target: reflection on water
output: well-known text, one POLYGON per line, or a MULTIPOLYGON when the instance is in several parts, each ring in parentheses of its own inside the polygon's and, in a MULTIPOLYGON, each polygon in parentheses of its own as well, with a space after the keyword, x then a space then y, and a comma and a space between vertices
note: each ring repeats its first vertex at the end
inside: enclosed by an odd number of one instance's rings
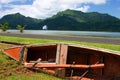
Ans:
MULTIPOLYGON (((64 31, 50 30, 24 30, 24 33, 21 34, 38 34, 39 35, 40 34, 49 35, 47 34, 52 35, 64 35, 77 36, 98 36, 107 37, 111 37, 120 38, 120 32, 102 32, 88 31, 64 31)), ((9 30, 6 32, 13 33, 20 33, 19 30, 9 30)), ((1 29, 0 31, 1 33, 1 29)))

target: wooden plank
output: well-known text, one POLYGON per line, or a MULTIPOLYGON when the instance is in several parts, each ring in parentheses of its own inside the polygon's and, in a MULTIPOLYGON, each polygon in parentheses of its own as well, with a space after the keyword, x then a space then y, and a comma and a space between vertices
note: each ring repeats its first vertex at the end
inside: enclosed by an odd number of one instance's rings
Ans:
POLYGON ((23 62, 26 62, 27 58, 27 54, 28 50, 26 46, 24 50, 23 62))
MULTIPOLYGON (((67 58, 68 45, 62 44, 61 43, 60 51, 60 55, 59 60, 60 60, 59 64, 66 64, 67 58)), ((58 76, 63 77, 65 77, 65 69, 63 68, 59 69, 61 68, 59 68, 58 76)))
MULTIPOLYGON (((76 65, 66 64, 62 64, 48 63, 39 63, 37 64, 33 67, 40 68, 77 68, 86 69, 91 68, 92 69, 103 68, 104 66, 104 64, 100 64, 90 65, 76 65)), ((35 63, 25 63, 24 66, 28 68, 32 68, 34 64, 35 63)))
MULTIPOLYGON (((57 64, 66 64, 67 58, 68 45, 64 44, 58 44, 57 50, 56 61, 57 64)), ((60 77, 65 77, 65 69, 63 68, 58 68, 56 71, 56 75, 60 77)))
POLYGON ((60 55, 59 61, 60 60, 59 64, 66 64, 67 58, 68 45, 62 44, 61 43, 60 55))
MULTIPOLYGON (((60 64, 59 63, 60 56, 61 44, 57 44, 57 48, 56 57, 56 64, 60 64)), ((60 72, 60 69, 59 71, 60 68, 57 68, 55 71, 55 75, 57 75, 58 76, 60 72)))
POLYGON ((59 64, 60 53, 60 49, 61 45, 59 43, 57 46, 56 58, 56 63, 59 64))

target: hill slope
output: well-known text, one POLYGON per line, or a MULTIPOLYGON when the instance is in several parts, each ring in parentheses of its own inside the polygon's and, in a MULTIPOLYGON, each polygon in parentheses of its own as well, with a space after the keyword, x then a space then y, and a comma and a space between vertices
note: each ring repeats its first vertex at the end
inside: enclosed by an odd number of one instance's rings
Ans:
POLYGON ((17 14, 12 14, 4 16, 0 21, 0 23, 8 22, 11 29, 16 29, 17 24, 18 25, 23 25, 21 26, 26 25, 27 26, 26 29, 36 29, 36 27, 38 23, 39 22, 42 20, 32 18, 30 17, 26 17, 20 14, 21 13, 15 13, 17 14))
POLYGON ((47 19, 43 20, 30 18, 31 17, 26 17, 18 13, 17 14, 7 15, 3 17, 0 21, 0 23, 7 22, 9 23, 11 28, 14 29, 17 27, 15 26, 19 24, 23 25, 27 25, 26 29, 42 29, 43 24, 44 25, 47 25, 49 30, 75 30, 92 31, 118 31, 119 33, 120 29, 120 19, 117 18, 109 15, 107 14, 103 14, 96 12, 85 13, 80 11, 71 10, 68 10, 60 12, 53 16, 47 19))
POLYGON ((66 10, 67 11, 60 12, 52 17, 43 21, 43 24, 47 24, 49 27, 49 29, 60 30, 77 30, 92 31, 120 31, 120 19, 117 18, 109 15, 107 14, 102 14, 95 12, 87 13, 79 12, 81 11, 66 10))

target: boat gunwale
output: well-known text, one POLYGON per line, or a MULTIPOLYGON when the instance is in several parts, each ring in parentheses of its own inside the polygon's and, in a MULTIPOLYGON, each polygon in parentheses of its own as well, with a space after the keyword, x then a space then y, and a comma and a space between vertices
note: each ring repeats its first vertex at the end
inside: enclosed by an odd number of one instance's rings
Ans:
POLYGON ((44 44, 37 44, 25 45, 22 47, 28 48, 32 47, 36 47, 49 46, 57 46, 57 44, 56 43, 48 44, 50 43, 46 44, 48 43, 44 44))
MULTIPOLYGON (((44 43, 40 44, 33 44, 29 45, 17 46, 11 47, 3 50, 1 51, 9 56, 10 55, 6 53, 5 50, 13 49, 14 48, 19 48, 17 47, 22 48, 22 47, 25 48, 29 48, 36 47, 49 46, 58 46, 60 44, 64 44, 69 46, 67 47, 73 47, 86 49, 96 51, 103 52, 104 54, 108 54, 113 55, 120 56, 120 52, 118 51, 111 50, 109 49, 101 48, 90 46, 83 45, 77 44, 61 43, 44 43)), ((13 59, 14 59, 14 58, 13 57, 13 59)))
POLYGON ((95 47, 91 46, 82 45, 76 44, 78 45, 72 44, 71 44, 68 46, 74 47, 86 49, 96 51, 103 52, 105 54, 109 54, 113 55, 120 56, 120 51, 117 51, 108 49, 95 47))
POLYGON ((102 48, 91 46, 84 45, 78 44, 64 43, 43 43, 41 44, 36 44, 28 45, 24 45, 25 47, 29 47, 36 46, 34 47, 45 46, 49 46, 53 45, 64 44, 72 47, 85 48, 86 49, 98 51, 111 54, 118 55, 120 56, 120 51, 111 50, 111 49, 102 48))

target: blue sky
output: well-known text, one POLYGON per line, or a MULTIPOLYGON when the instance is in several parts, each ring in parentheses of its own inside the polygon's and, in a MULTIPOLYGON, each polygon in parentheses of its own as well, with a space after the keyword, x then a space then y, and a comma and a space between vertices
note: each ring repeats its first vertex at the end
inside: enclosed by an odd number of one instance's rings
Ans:
POLYGON ((30 17, 42 19, 50 17, 61 11, 63 11, 67 9, 77 10, 85 12, 96 12, 105 13, 109 14, 118 18, 120 18, 120 0, 0 0, 0 17, 1 19, 4 15, 11 14, 18 13, 18 12, 25 16, 29 16, 30 17))
POLYGON ((106 4, 100 5, 89 5, 92 7, 87 11, 90 12, 96 11, 102 13, 107 13, 118 18, 120 18, 120 0, 109 0, 106 4))

